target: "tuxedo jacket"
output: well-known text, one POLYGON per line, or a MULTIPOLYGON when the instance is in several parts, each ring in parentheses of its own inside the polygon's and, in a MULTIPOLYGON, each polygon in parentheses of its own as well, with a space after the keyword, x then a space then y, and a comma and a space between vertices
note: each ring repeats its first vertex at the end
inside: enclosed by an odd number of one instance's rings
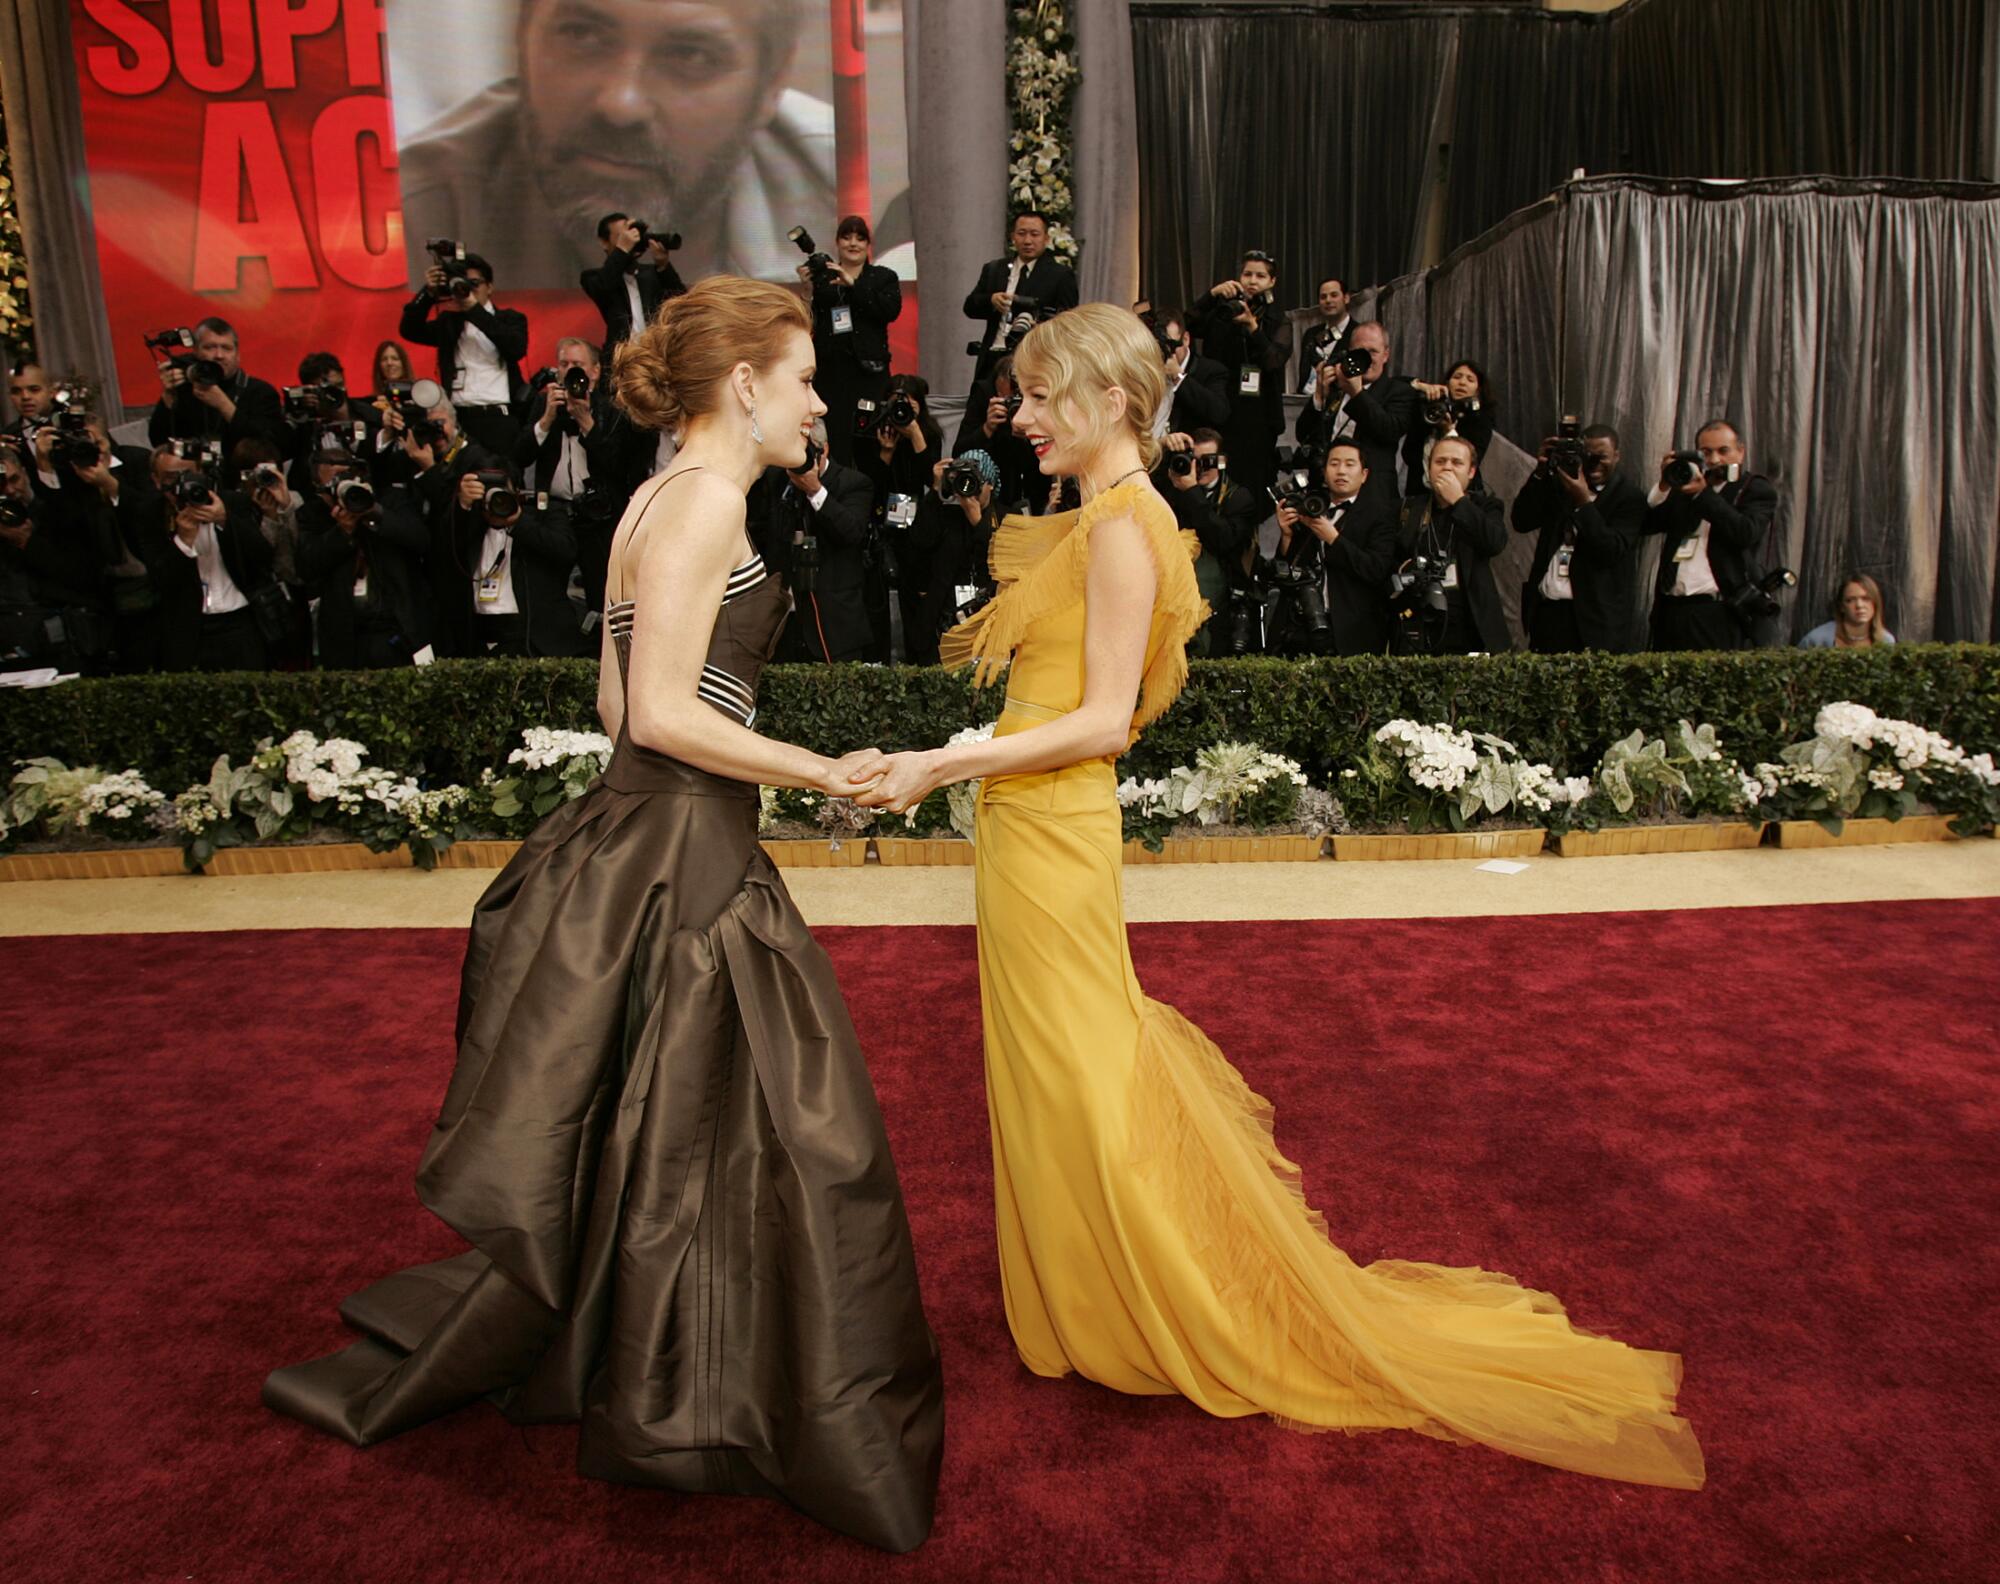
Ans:
POLYGON ((1255 327, 1245 327, 1235 318, 1237 299, 1221 299, 1207 292, 1189 309, 1187 329, 1201 338, 1201 354, 1223 366, 1231 405, 1230 430, 1247 434, 1258 428, 1270 439, 1283 433, 1284 371, 1292 351, 1292 329, 1285 312, 1273 303, 1264 303, 1255 310, 1255 327), (1242 371, 1251 366, 1260 372, 1259 393, 1253 397, 1241 393, 1242 371))
POLYGON ((817 539, 818 564, 811 595, 793 589, 794 605, 784 642, 789 654, 808 660, 860 660, 872 636, 864 596, 864 557, 873 503, 873 489, 865 473, 829 458, 824 462, 821 481, 828 495, 817 512, 781 469, 769 468, 752 487, 748 510, 758 548, 768 564, 791 585, 793 536, 802 527, 817 539))
MULTIPOLYGON (((526 630, 528 652, 534 656, 578 656, 588 652, 568 590, 571 570, 579 557, 567 503, 550 498, 544 508, 533 494, 525 494, 523 510, 509 530, 512 587, 526 630)), ((454 500, 444 512, 445 576, 431 579, 441 595, 435 626, 436 637, 451 645, 450 653, 476 656, 484 652, 477 637, 475 583, 487 525, 481 508, 460 509, 454 500)), ((435 525, 429 539, 435 548, 439 538, 435 525)))
POLYGON ((1221 432, 1228 427, 1232 408, 1231 395, 1233 387, 1228 369, 1218 361, 1199 353, 1191 353, 1180 386, 1174 391, 1169 420, 1169 431, 1192 434, 1198 428, 1209 427, 1221 432))
POLYGON ((899 317, 902 309, 901 280, 891 268, 871 262, 863 267, 851 287, 841 278, 812 289, 813 337, 821 376, 838 370, 876 374, 888 373, 890 360, 888 326, 899 317), (834 330, 834 310, 845 306, 852 316, 852 329, 842 334, 834 330))
POLYGON ((1336 654, 1344 655, 1382 654, 1388 643, 1387 579, 1397 563, 1397 516, 1364 491, 1342 509, 1335 521, 1341 536, 1330 544, 1313 537, 1325 577, 1325 594, 1336 654))
POLYGON ((467 324, 477 327, 493 344, 507 374, 511 403, 518 405, 526 394, 526 383, 519 366, 528 353, 529 334, 527 317, 518 310, 491 307, 471 309, 465 312, 433 312, 438 301, 423 289, 403 307, 399 328, 403 340, 437 348, 437 378, 450 398, 457 372, 457 345, 467 324))
MULTIPOLYGON (((1024 272, 1014 294, 1032 297, 1039 303, 1039 317, 1078 306, 1080 295, 1075 273, 1052 254, 1045 252, 1024 272)), ((978 283, 963 302, 965 317, 982 321, 985 327, 980 338, 982 347, 989 347, 999 326, 1000 316, 991 303, 992 294, 1006 291, 1013 260, 1011 256, 990 261, 982 267, 978 283)))
POLYGON ((607 367, 611 351, 635 332, 632 316, 630 297, 625 284, 628 277, 636 281, 644 323, 650 323, 664 301, 685 293, 688 288, 670 262, 659 266, 649 263, 635 263, 630 254, 621 250, 607 256, 602 264, 582 272, 578 281, 599 311, 605 327, 603 350, 607 367))
POLYGON ((1616 653, 1631 650, 1636 630, 1636 591, 1634 564, 1647 510, 1644 495, 1623 473, 1614 473, 1591 504, 1574 506, 1554 476, 1533 475, 1512 503, 1513 531, 1538 534, 1532 564, 1522 591, 1522 610, 1531 627, 1542 580, 1554 556, 1566 543, 1573 546, 1570 576, 1578 635, 1586 648, 1616 653))
POLYGON ((413 653, 431 641, 428 590, 423 562, 429 540, 419 509, 405 487, 397 486, 381 494, 378 514, 358 526, 351 537, 339 527, 323 497, 309 496, 299 509, 297 563, 300 577, 318 601, 317 619, 321 664, 328 669, 353 668, 357 657, 356 632, 371 609, 403 635, 406 651, 413 653), (365 568, 367 587, 366 603, 355 600, 354 585, 365 568))
MULTIPOLYGON (((202 591, 198 561, 174 544, 171 501, 155 496, 159 512, 134 549, 149 570, 160 597, 161 669, 171 671, 194 669, 198 663, 202 615, 202 591)), ((216 527, 221 558, 231 580, 246 597, 272 580, 275 551, 260 529, 258 512, 248 495, 225 489, 219 496, 227 511, 226 521, 216 527)))
MULTIPOLYGON (((1495 654, 1512 650, 1513 640, 1502 610, 1492 563, 1508 543, 1502 503, 1475 482, 1475 486, 1447 511, 1431 510, 1431 523, 1441 540, 1449 527, 1451 552, 1471 623, 1484 650, 1495 654)), ((1401 504, 1400 524, 1396 538, 1396 561, 1399 565, 1415 553, 1426 508, 1432 504, 1429 495, 1409 498, 1401 504)))
POLYGON ((1762 475, 1747 474, 1732 483, 1689 497, 1674 490, 1659 506, 1648 507, 1641 532, 1664 535, 1656 588, 1656 599, 1669 595, 1677 572, 1674 557, 1680 545, 1697 534, 1704 520, 1710 525, 1708 552, 1711 567, 1724 598, 1761 576, 1767 568, 1768 540, 1779 502, 1774 485, 1762 475))
POLYGON ((267 440, 284 452, 290 447, 290 433, 283 417, 282 400, 275 386, 239 371, 234 380, 224 384, 236 407, 235 415, 225 423, 219 411, 196 398, 187 385, 159 397, 148 419, 148 436, 153 447, 174 439, 219 439, 222 445, 224 472, 230 471, 229 457, 238 442, 249 437, 267 440))
MULTIPOLYGON (((622 416, 612 405, 606 381, 601 380, 591 398, 593 426, 589 434, 580 436, 590 480, 598 486, 598 492, 608 497, 617 490, 621 468, 620 440, 618 419, 622 416)), ((526 414, 510 460, 525 482, 532 466, 532 489, 549 490, 560 463, 564 430, 552 424, 546 436, 538 439, 535 426, 541 415, 540 402, 546 398, 536 397, 535 411, 526 414)), ((622 498, 629 499, 629 489, 622 498)))

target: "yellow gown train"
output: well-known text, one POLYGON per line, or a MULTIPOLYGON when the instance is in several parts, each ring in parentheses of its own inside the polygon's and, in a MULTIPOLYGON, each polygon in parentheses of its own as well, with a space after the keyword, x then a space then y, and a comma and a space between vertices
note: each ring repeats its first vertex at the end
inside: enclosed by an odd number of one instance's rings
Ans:
MULTIPOLYGON (((1111 758, 1040 773, 987 778, 979 792, 976 855, 978 939, 999 1252, 1007 1316, 1021 1358, 1039 1375, 1075 1372, 1124 1393, 1179 1393, 1216 1416, 1265 1413, 1298 1428, 1358 1431, 1401 1427, 1597 1476, 1690 1489, 1703 1484, 1703 1457, 1689 1422, 1675 1414, 1681 1360, 1575 1328, 1557 1299, 1495 1271, 1384 1259, 1360 1267, 1334 1244, 1271 1135, 1271 1110, 1202 1033, 1172 1009, 1144 997, 1131 964, 1122 910, 1120 818, 1111 758)), ((1100 494, 1079 513, 1006 522, 992 545, 1000 595, 943 641, 947 664, 977 662, 985 679, 1013 660, 998 735, 1028 730, 1079 706, 1084 682, 1085 575, 1092 524, 1117 515, 1137 518, 1160 575, 1133 737, 1171 703, 1186 679, 1185 644, 1204 616, 1188 545, 1159 496, 1137 481, 1100 494)))

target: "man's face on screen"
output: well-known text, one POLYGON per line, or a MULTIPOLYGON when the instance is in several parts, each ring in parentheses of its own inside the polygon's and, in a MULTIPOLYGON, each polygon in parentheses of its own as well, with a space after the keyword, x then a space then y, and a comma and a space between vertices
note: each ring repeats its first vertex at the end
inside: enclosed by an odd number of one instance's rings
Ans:
POLYGON ((591 227, 602 213, 621 209, 662 229, 679 225, 725 199, 728 173, 745 152, 745 138, 772 115, 791 59, 773 54, 762 35, 770 0, 524 0, 518 39, 519 74, 537 175, 546 197, 557 208, 589 214, 591 227))

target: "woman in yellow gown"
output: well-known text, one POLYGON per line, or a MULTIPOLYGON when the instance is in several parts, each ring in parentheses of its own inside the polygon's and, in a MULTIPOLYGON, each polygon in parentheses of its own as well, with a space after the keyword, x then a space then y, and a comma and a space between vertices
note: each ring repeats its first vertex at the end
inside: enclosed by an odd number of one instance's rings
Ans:
POLYGON ((1007 1316, 1021 1358, 1039 1375, 1078 1373, 1124 1393, 1181 1394, 1216 1416, 1265 1413, 1298 1428, 1358 1431, 1401 1427, 1603 1477, 1692 1489, 1703 1484, 1703 1458, 1690 1424, 1675 1414, 1681 1360, 1575 1328, 1557 1299, 1494 1271, 1390 1259, 1359 1266, 1333 1242, 1271 1134, 1271 1111, 1198 1028, 1141 992, 1129 955, 1123 912, 1115 760, 1172 701, 1186 679, 1185 644, 1204 616, 1187 543, 1145 473, 1159 451, 1149 425, 1164 390, 1156 342, 1131 313, 1091 304, 1036 327, 1016 352, 1019 418, 1046 474, 1079 477, 1087 499, 1080 512, 1003 524, 991 551, 1001 594, 944 640, 946 663, 978 663, 982 680, 1012 661, 1005 704, 992 741, 892 757, 866 803, 902 810, 938 786, 979 776, 976 863, 978 938, 999 1251, 1007 1316))

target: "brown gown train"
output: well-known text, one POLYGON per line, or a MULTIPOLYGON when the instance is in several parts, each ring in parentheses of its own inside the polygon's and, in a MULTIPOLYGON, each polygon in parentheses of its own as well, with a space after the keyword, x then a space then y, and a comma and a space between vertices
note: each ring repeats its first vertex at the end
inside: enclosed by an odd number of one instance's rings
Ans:
MULTIPOLYGON (((364 1447, 485 1396, 517 1423, 581 1420, 578 1466, 585 1475, 686 1491, 777 1495, 824 1524, 891 1551, 911 1550, 928 1535, 941 1456, 943 1413, 939 1354, 922 1309, 906 1215, 873 1090, 832 970, 756 840, 758 791, 637 747, 622 735, 600 783, 544 820, 476 905, 462 977, 456 1067, 418 1173, 419 1199, 472 1245, 464 1254, 385 1277, 347 1300, 340 1314, 365 1336, 338 1354, 272 1372, 262 1392, 268 1406, 364 1447)), ((701 697, 746 722, 790 601, 755 558, 733 574, 711 638, 701 697)), ((630 603, 609 612, 622 672, 629 652, 630 603)))

